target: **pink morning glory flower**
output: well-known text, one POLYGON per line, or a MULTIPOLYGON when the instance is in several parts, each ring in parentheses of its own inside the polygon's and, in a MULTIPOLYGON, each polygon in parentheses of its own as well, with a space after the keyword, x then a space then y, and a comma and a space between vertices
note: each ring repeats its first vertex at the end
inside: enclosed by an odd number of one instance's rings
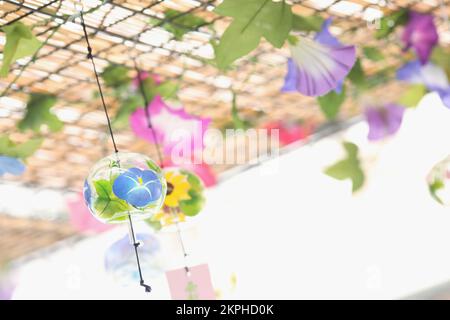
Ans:
POLYGON ((366 119, 368 123, 369 127, 368 139, 371 141, 379 140, 391 135, 395 134, 399 129, 401 125, 405 108, 399 105, 391 103, 384 106, 372 107, 366 108, 365 113, 366 119))
POLYGON ((151 120, 157 141, 154 141, 152 131, 148 126, 144 108, 138 108, 130 117, 130 125, 135 135, 147 140, 152 143, 157 143, 161 144, 166 155, 171 155, 173 148, 178 148, 189 151, 193 154, 193 151, 203 149, 203 136, 208 127, 211 120, 206 118, 199 117, 188 114, 183 108, 177 109, 171 107, 166 104, 160 96, 156 96, 148 106, 151 120))
POLYGON ((313 41, 305 37, 300 37, 299 41, 294 45, 290 45, 291 54, 292 58, 288 59, 288 72, 285 78, 285 83, 281 90, 284 92, 297 91, 308 96, 319 96, 327 94, 331 90, 340 91, 344 79, 352 68, 356 60, 356 50, 354 46, 349 46, 343 45, 327 30, 331 23, 331 19, 327 19, 322 25, 322 29, 316 36, 313 41))
POLYGON ((311 134, 313 130, 313 126, 310 124, 306 124, 290 123, 282 121, 272 121, 266 124, 262 127, 269 131, 274 129, 279 130, 278 135, 279 133, 279 141, 282 147, 292 143, 296 141, 305 139, 311 134))
POLYGON ((405 51, 412 47, 415 50, 421 64, 426 64, 428 61, 433 48, 438 42, 438 33, 431 14, 424 14, 413 11, 410 11, 407 25, 406 25, 402 36, 402 40, 405 45, 405 51))

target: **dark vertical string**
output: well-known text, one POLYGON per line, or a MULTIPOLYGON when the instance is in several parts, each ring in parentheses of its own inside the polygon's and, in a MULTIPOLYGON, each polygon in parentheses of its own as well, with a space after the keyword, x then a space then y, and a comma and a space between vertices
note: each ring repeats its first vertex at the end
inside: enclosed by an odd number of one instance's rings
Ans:
POLYGON ((135 58, 134 63, 135 68, 137 75, 137 77, 139 85, 139 89, 144 101, 144 106, 145 114, 147 122, 147 126, 151 131, 151 132, 158 158, 161 168, 164 166, 162 152, 161 152, 156 133, 153 127, 151 120, 149 108, 149 104, 150 102, 145 92, 145 90, 143 82, 141 78, 141 71, 138 66, 136 59, 135 58))
POLYGON ((82 11, 80 11, 80 14, 82 26, 85 38, 87 45, 87 49, 88 53, 87 56, 91 61, 93 68, 101 99, 103 107, 106 117, 110 135, 113 144, 114 150, 116 154, 118 153, 118 149, 115 141, 114 136, 112 129, 111 123, 107 109, 106 104, 103 93, 98 74, 92 53, 92 48, 89 41, 82 11))
MULTIPOLYGON (((143 97, 144 102, 145 106, 144 105, 145 114, 147 122, 147 127, 150 129, 154 143, 156 151, 157 151, 158 158, 161 168, 164 168, 163 158, 160 146, 157 137, 156 133, 152 124, 151 119, 149 108, 149 103, 148 98, 146 94, 143 82, 141 78, 141 71, 137 63, 136 59, 134 59, 134 64, 137 75, 139 85, 139 89, 143 97)), ((175 222, 179 241, 184 255, 185 260, 188 255, 186 251, 184 243, 178 221, 175 222)), ((187 274, 189 274, 189 268, 186 263, 184 268, 187 274)), ((171 208, 172 214, 176 215, 175 214, 174 208, 171 208)))
MULTIPOLYGON (((110 119, 107 108, 99 78, 98 74, 92 53, 92 48, 89 41, 82 11, 80 11, 81 22, 87 46, 88 55, 87 56, 91 61, 96 79, 103 107, 107 121, 109 131, 110 135, 114 148, 115 153, 118 158, 118 152, 119 152, 115 141, 110 119)), ((133 245, 134 247, 137 265, 140 278, 140 285, 144 287, 146 292, 151 292, 151 287, 145 283, 142 273, 138 251, 138 247, 140 243, 136 241, 131 215, 128 212, 128 216, 133 245)), ((120 162, 117 158, 119 166, 120 168, 120 162)))

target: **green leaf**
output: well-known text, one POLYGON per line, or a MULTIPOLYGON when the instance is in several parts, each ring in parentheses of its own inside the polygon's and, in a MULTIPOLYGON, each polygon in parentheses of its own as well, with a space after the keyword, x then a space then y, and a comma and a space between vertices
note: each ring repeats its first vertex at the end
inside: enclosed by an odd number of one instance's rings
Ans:
POLYGON ((120 65, 110 64, 103 71, 100 75, 105 83, 106 86, 114 88, 118 88, 127 85, 132 81, 128 74, 129 70, 128 67, 120 65))
MULTIPOLYGON (((173 34, 176 40, 180 41, 186 33, 190 31, 195 30, 199 27, 206 24, 206 21, 202 18, 194 15, 193 13, 183 14, 183 12, 171 9, 169 9, 164 12, 167 21, 169 22, 164 22, 161 26, 167 31, 173 34)), ((149 22, 153 25, 157 25, 161 23, 159 19, 152 18, 149 22)))
POLYGON ((316 15, 312 16, 302 16, 294 14, 293 13, 292 28, 293 30, 300 31, 309 32, 314 31, 316 32, 321 30, 321 27, 324 21, 324 19, 320 16, 316 15))
MULTIPOLYGON (((116 129, 122 129, 128 126, 130 115, 139 107, 144 107, 144 100, 141 89, 139 87, 136 92, 127 95, 125 98, 121 99, 121 104, 112 122, 113 127, 116 129)), ((173 81, 165 81, 160 84, 156 84, 152 77, 149 77, 142 81, 143 92, 150 103, 156 95, 160 95, 164 99, 171 99, 175 98, 179 89, 178 83, 173 81)), ((115 88, 120 91, 121 86, 115 88)), ((118 95, 119 99, 121 95, 118 95)))
POLYGON ((348 75, 348 79, 359 89, 363 89, 367 86, 366 82, 366 78, 360 59, 358 58, 355 63, 348 75))
POLYGON ((6 77, 9 72, 10 66, 17 60, 25 57, 34 55, 41 46, 41 42, 34 36, 29 28, 20 22, 16 22, 8 26, 2 28, 6 35, 6 43, 3 50, 3 59, 2 66, 0 70, 0 77, 6 77))
POLYGON ((366 58, 368 58, 368 59, 376 62, 384 59, 384 57, 380 50, 378 48, 374 47, 366 46, 367 47, 363 47, 363 52, 366 58))
POLYGON ((118 129, 122 129, 128 126, 129 122, 129 117, 139 106, 144 107, 144 102, 142 97, 138 92, 136 94, 129 96, 123 100, 112 122, 113 128, 118 129))
POLYGON ((434 181, 429 186, 429 191, 431 195, 438 203, 443 204, 443 202, 441 198, 437 195, 437 191, 444 188, 445 186, 444 182, 441 180, 437 179, 434 181))
POLYGON ((350 179, 352 182, 352 191, 354 192, 361 188, 364 183, 365 177, 364 173, 360 166, 360 162, 358 158, 358 148, 354 143, 344 142, 343 146, 346 151, 347 155, 345 159, 339 161, 325 170, 325 174, 329 175, 329 176, 339 180, 343 180, 350 179))
POLYGON ((285 42, 292 27, 292 14, 290 5, 282 1, 278 2, 274 2, 270 0, 224 0, 214 11, 221 15, 233 17, 233 21, 221 37, 219 44, 214 45, 216 64, 221 69, 225 69, 233 62, 237 59, 249 53, 257 47, 262 36, 274 46, 280 48, 285 42))
POLYGON ((389 15, 382 18, 381 17, 380 23, 378 27, 378 29, 375 35, 378 40, 387 36, 394 31, 397 26, 406 24, 408 20, 408 10, 403 8, 389 15))
POLYGON ((432 62, 444 69, 448 77, 450 78, 450 61, 449 57, 450 55, 450 51, 445 49, 441 46, 437 46, 433 49, 432 53, 431 58, 430 58, 432 62))
POLYGON ((278 48, 282 47, 290 32, 292 28, 292 21, 293 15, 291 10, 291 6, 284 1, 277 2, 273 2, 270 0, 270 4, 263 8, 261 17, 265 23, 260 23, 260 27, 262 28, 263 35, 267 41, 269 41, 274 47, 278 48))
POLYGON ((344 141, 343 146, 347 153, 349 159, 353 160, 357 160, 358 150, 358 149, 357 145, 354 144, 349 142, 345 142, 344 141))
POLYGON ((232 62, 254 50, 259 44, 261 36, 260 31, 256 28, 251 27, 245 28, 245 22, 234 21, 226 30, 222 36, 218 45, 214 47, 215 51, 215 59, 218 69, 226 69, 232 62))
POLYGON ((42 125, 47 125, 50 130, 54 132, 61 130, 64 124, 59 120, 57 116, 53 114, 50 110, 56 102, 56 97, 52 95, 44 94, 38 94, 34 93, 36 94, 31 94, 26 108, 26 112, 24 117, 18 124, 18 128, 22 131, 29 129, 35 132, 39 132, 42 125))
POLYGON ((409 86, 409 87, 400 98, 398 102, 400 104, 406 107, 416 107, 423 97, 427 92, 427 90, 425 86, 421 84, 414 84, 409 86))
POLYGON ((18 158, 25 159, 30 156, 42 145, 43 139, 41 138, 33 138, 21 144, 17 144, 10 140, 8 136, 4 135, 0 137, 0 155, 3 155, 18 158))
POLYGON ((341 106, 345 100, 346 96, 345 91, 345 87, 343 87, 341 93, 337 93, 333 90, 328 93, 328 94, 321 96, 317 98, 319 104, 322 111, 325 115, 328 120, 330 120, 335 119, 339 111, 341 106))
POLYGON ((179 90, 179 85, 177 82, 173 81, 165 81, 156 87, 156 93, 162 97, 164 99, 175 99, 179 90))
POLYGON ((250 127, 250 123, 247 121, 240 118, 237 107, 237 104, 236 99, 237 101, 236 93, 233 92, 232 107, 231 113, 232 117, 232 121, 234 129, 244 129, 244 130, 250 127))
POLYGON ((98 197, 96 199, 94 203, 94 208, 101 213, 98 214, 101 218, 109 220, 116 220, 121 218, 130 210, 130 206, 123 200, 118 198, 114 195, 112 189, 112 185, 115 179, 109 180, 101 179, 93 182, 98 197))

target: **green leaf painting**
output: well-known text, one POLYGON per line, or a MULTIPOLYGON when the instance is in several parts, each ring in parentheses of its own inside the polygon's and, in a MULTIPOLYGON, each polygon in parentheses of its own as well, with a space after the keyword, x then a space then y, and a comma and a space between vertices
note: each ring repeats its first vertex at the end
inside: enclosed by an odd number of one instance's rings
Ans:
POLYGON ((200 212, 204 205, 205 199, 203 195, 203 187, 202 183, 199 178, 188 171, 182 170, 181 173, 187 176, 187 179, 191 187, 188 193, 191 199, 187 200, 180 201, 180 208, 183 213, 188 216, 195 216, 200 212))
POLYGON ((360 162, 358 156, 358 148, 355 144, 348 142, 344 142, 343 144, 345 151, 346 149, 347 157, 340 161, 329 167, 325 170, 325 174, 329 175, 329 176, 339 180, 345 180, 350 179, 352 182, 352 191, 355 192, 363 186, 365 180, 365 176, 363 170, 361 169, 360 162))
POLYGON ((285 1, 275 2, 271 0, 249 0, 245 1, 237 0, 224 0, 215 10, 216 13, 225 16, 233 17, 233 21, 223 34, 218 44, 214 47, 216 64, 221 69, 226 69, 231 63, 255 49, 259 44, 262 36, 278 49, 282 46, 287 38, 292 26, 293 17, 290 6, 285 1))
POLYGON ((130 209, 130 208, 126 201, 120 199, 115 196, 112 190, 112 186, 115 178, 110 179, 112 180, 101 179, 93 182, 98 197, 96 199, 94 203, 94 208, 101 213, 98 214, 102 219, 109 220, 109 221, 124 217, 130 209))
POLYGON ((162 229, 162 225, 160 221, 153 220, 150 218, 151 219, 146 219, 144 220, 146 224, 148 224, 153 230, 158 231, 162 229))
POLYGON ((29 101, 28 101, 24 118, 18 123, 18 127, 22 132, 28 129, 36 132, 40 132, 42 126, 47 125, 49 129, 53 132, 61 130, 63 126, 63 122, 60 121, 57 116, 53 114, 50 110, 56 102, 56 97, 52 95, 44 94, 39 94, 35 93, 30 95, 29 101))
POLYGON ((159 173, 161 172, 161 168, 158 165, 151 161, 146 161, 146 163, 149 169, 153 170, 154 172, 159 173))
POLYGON ((6 43, 4 47, 3 52, 2 66, 0 70, 0 77, 5 77, 9 74, 10 66, 17 60, 26 57, 34 55, 37 50, 41 47, 41 42, 34 36, 29 28, 20 22, 16 22, 8 26, 2 28, 6 35, 6 43))
POLYGON ((318 97, 317 100, 319 104, 322 111, 325 115, 328 120, 332 120, 335 119, 346 97, 345 90, 344 86, 339 94, 333 90, 328 93, 328 94, 318 97))
POLYGON ((8 136, 4 135, 0 137, 0 155, 3 155, 18 158, 25 159, 30 156, 42 145, 43 139, 41 138, 33 138, 21 144, 15 143, 11 140, 10 140, 8 136))

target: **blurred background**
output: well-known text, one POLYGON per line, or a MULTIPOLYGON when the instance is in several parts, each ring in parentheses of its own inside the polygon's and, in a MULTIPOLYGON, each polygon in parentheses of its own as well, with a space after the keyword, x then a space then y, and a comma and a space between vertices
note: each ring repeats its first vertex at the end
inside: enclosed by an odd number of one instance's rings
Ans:
POLYGON ((442 0, 414 1, 350 0, 284 1, 297 17, 290 33, 300 38, 316 39, 327 21, 333 22, 328 31, 341 42, 355 47, 357 57, 340 89, 319 97, 285 89, 289 80, 287 60, 294 57, 293 42, 276 48, 267 39, 225 68, 220 67, 219 49, 224 33, 236 17, 215 10, 223 1, 189 0, 139 1, 30 1, 0 0, 2 67, 0 89, 0 299, 173 299, 166 271, 207 263, 216 299, 447 299, 450 294, 450 260, 445 253, 450 240, 449 189, 450 117, 449 84, 450 1, 442 0), (103 224, 92 216, 83 199, 83 184, 95 162, 114 153, 92 66, 86 55, 86 43, 77 10, 83 10, 87 31, 119 150, 144 154, 161 164, 154 140, 138 125, 138 107, 144 106, 139 90, 140 79, 150 79, 149 93, 161 96, 169 107, 164 115, 153 114, 166 165, 172 165, 164 135, 195 120, 226 136, 226 130, 264 129, 278 134, 277 151, 261 152, 267 145, 250 148, 259 138, 248 136, 230 147, 218 141, 192 150, 192 154, 236 151, 243 153, 244 162, 185 163, 183 167, 196 173, 203 181, 205 204, 200 214, 176 225, 160 228, 143 221, 135 221, 145 279, 153 287, 150 295, 140 287, 128 225, 103 224), (411 11, 433 19, 432 26, 425 24, 409 45, 405 37, 413 22, 411 11), (427 61, 415 69, 411 67, 421 56, 423 42, 431 46, 427 61), (9 29, 20 21, 27 29, 9 29), (16 39, 15 54, 8 53, 16 39), (12 61, 3 73, 8 55, 12 61), (427 40, 435 31, 436 41, 427 40))

